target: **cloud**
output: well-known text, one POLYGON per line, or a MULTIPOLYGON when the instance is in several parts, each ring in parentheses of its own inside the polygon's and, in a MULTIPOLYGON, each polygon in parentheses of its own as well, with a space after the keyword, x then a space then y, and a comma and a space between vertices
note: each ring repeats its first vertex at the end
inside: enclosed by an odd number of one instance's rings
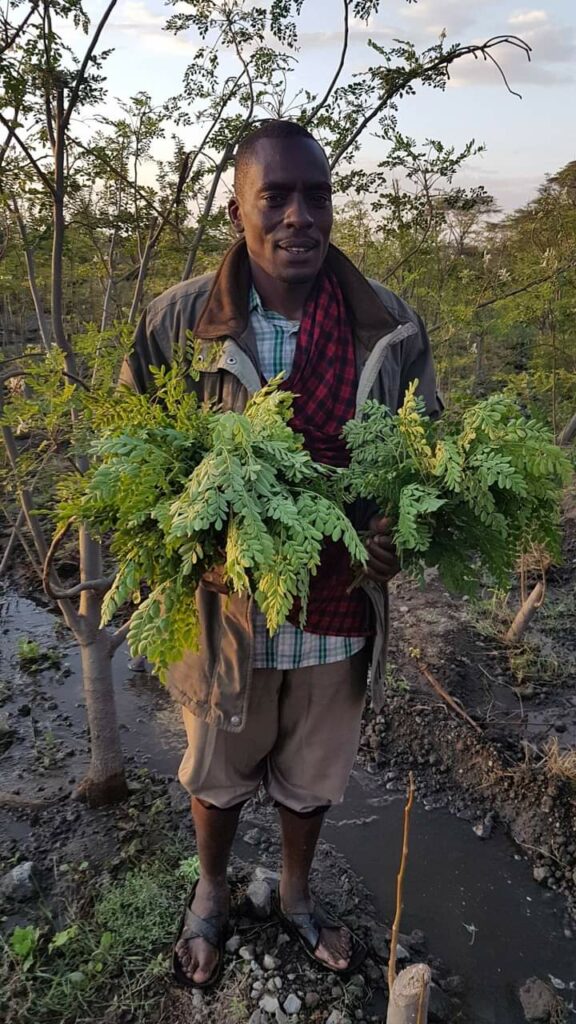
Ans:
POLYGON ((497 0, 476 0, 472 3, 461 0, 421 0, 405 9, 403 16, 407 22, 419 28, 428 34, 437 37, 444 29, 449 36, 458 35, 475 24, 482 9, 495 6, 497 0))
POLYGON ((548 16, 546 12, 542 10, 532 10, 528 11, 520 11, 515 13, 509 17, 508 24, 518 29, 532 25, 544 23, 548 21, 548 16))
MULTIPOLYGON (((144 49, 160 54, 176 54, 190 57, 197 48, 187 37, 187 33, 182 33, 176 36, 163 30, 166 20, 165 15, 157 14, 148 8, 144 0, 129 0, 111 20, 110 25, 110 34, 114 37, 119 34, 125 38, 119 42, 120 48, 125 43, 131 45, 136 44, 144 49)), ((113 42, 117 45, 117 40, 113 38, 113 42)))

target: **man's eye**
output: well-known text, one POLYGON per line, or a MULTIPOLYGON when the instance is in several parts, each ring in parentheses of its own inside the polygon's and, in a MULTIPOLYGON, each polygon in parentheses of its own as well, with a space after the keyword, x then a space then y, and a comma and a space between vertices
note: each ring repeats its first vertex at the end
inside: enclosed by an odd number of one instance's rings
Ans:
POLYGON ((314 204, 321 207, 325 207, 331 204, 331 196, 324 194, 316 194, 312 196, 312 200, 314 204))
POLYGON ((265 201, 270 205, 276 206, 281 205, 285 200, 284 194, 279 193, 270 193, 265 195, 265 201))

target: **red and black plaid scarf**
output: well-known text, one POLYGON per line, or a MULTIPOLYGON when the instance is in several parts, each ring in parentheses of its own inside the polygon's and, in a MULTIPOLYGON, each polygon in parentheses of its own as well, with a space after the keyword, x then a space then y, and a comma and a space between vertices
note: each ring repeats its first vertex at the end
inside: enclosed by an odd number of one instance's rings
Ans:
MULTIPOLYGON (((306 447, 316 462, 341 467, 347 465, 347 450, 341 435, 344 424, 355 415, 357 377, 354 341, 341 290, 334 276, 324 270, 305 306, 299 330, 292 371, 282 386, 295 394, 292 428, 303 435, 306 447)), ((353 575, 348 552, 342 543, 326 542, 319 568, 312 580, 305 628, 308 632, 327 635, 358 636, 370 634, 368 604, 365 593, 358 588, 347 594, 353 575)), ((299 608, 294 608, 291 620, 297 624, 299 608)))

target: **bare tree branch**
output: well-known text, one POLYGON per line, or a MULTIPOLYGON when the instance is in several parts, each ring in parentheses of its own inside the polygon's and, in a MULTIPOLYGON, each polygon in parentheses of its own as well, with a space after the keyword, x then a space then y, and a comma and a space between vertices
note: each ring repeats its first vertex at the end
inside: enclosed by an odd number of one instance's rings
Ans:
POLYGON ((394 80, 386 90, 378 103, 362 120, 354 131, 333 157, 330 164, 332 170, 355 143, 366 128, 385 108, 396 95, 401 92, 414 81, 422 78, 423 74, 430 74, 443 67, 448 69, 451 64, 465 56, 481 54, 486 58, 490 49, 503 44, 510 44, 522 49, 530 61, 531 47, 517 36, 503 35, 492 37, 482 44, 472 44, 462 47, 458 47, 427 64, 420 64, 410 69, 398 73, 394 80))
POLYGON ((32 6, 24 19, 14 31, 11 37, 6 39, 4 43, 0 45, 0 57, 12 47, 20 35, 22 34, 31 18, 38 8, 40 0, 33 0, 32 6))
POLYGON ((110 639, 110 648, 112 654, 120 647, 127 637, 131 623, 131 619, 130 619, 116 630, 112 635, 110 639))
POLYGON ((349 41, 349 14, 350 0, 343 0, 344 6, 344 32, 342 49, 339 64, 325 94, 304 122, 304 126, 308 127, 313 121, 326 104, 332 93, 338 81, 344 65, 349 41))
POLYGON ((102 595, 109 591, 114 581, 114 576, 101 578, 94 580, 85 580, 70 588, 63 588, 51 582, 54 558, 58 550, 73 524, 74 520, 70 519, 55 533, 44 560, 42 580, 46 594, 54 600, 71 599, 78 596, 85 591, 90 591, 102 595))
POLYGON ((101 34, 118 0, 110 0, 109 4, 102 16, 90 43, 86 51, 84 58, 75 78, 75 83, 66 108, 63 118, 63 125, 65 129, 68 127, 74 109, 78 101, 80 89, 84 80, 87 69, 101 34))
POLYGON ((56 195, 56 190, 48 175, 44 171, 26 144, 20 137, 16 131, 15 125, 10 123, 0 111, 0 121, 8 131, 9 139, 13 139, 22 150, 36 173, 53 197, 56 195))

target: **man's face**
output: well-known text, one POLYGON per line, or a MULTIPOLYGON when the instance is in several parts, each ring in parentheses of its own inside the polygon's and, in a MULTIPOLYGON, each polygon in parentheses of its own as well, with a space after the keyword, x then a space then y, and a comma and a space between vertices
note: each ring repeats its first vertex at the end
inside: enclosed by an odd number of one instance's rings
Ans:
POLYGON ((289 139, 263 139, 257 145, 240 185, 240 194, 232 198, 229 205, 229 212, 234 228, 243 231, 250 259, 272 278, 287 284, 302 284, 313 281, 322 265, 328 248, 333 219, 331 192, 330 169, 320 146, 312 140, 297 137, 289 139))

